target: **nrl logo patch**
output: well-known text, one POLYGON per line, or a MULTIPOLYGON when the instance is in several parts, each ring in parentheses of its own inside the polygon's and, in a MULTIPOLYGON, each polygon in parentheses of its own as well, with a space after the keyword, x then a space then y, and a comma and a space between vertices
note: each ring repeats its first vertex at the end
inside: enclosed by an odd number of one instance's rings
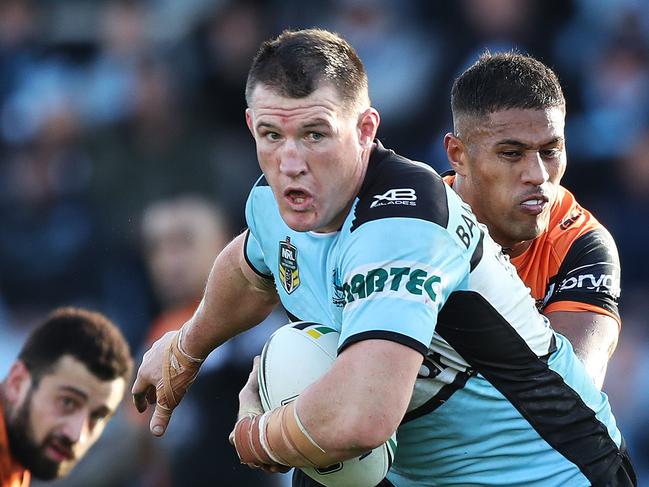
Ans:
POLYGON ((297 262, 297 249, 290 241, 290 237, 287 236, 285 241, 280 241, 279 250, 279 275, 282 286, 288 294, 291 294, 300 284, 299 270, 297 262))

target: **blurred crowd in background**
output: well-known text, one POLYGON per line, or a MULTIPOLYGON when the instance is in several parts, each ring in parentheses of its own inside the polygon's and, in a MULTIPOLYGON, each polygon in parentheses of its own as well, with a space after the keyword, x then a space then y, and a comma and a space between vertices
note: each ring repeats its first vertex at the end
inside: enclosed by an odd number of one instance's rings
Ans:
MULTIPOLYGON (((287 28, 322 27, 341 33, 357 49, 368 71, 372 101, 383 117, 378 135, 385 145, 442 171, 448 168, 442 142, 444 133, 452 130, 449 93, 453 79, 483 51, 516 50, 534 55, 557 71, 566 94, 568 167, 563 183, 613 233, 622 260, 621 339, 604 384, 638 470, 641 485, 649 485, 649 261, 646 251, 649 243, 649 5, 643 0, 334 0, 307 2, 300 0, 128 0, 112 1, 68 0, 49 1, 1 0, 0 5, 0 372, 3 377, 30 327, 55 305, 72 304, 101 310, 121 325, 138 359, 149 344, 166 331, 179 327, 193 313, 215 254, 245 227, 243 208, 248 191, 259 174, 253 141, 244 123, 244 86, 248 66, 261 41, 287 28)), ((266 337, 287 319, 278 311, 260 329, 242 335, 212 355, 162 441, 147 433, 147 424, 128 403, 87 460, 60 486, 271 486, 287 481, 240 467, 226 440, 235 418, 238 391, 266 337)))

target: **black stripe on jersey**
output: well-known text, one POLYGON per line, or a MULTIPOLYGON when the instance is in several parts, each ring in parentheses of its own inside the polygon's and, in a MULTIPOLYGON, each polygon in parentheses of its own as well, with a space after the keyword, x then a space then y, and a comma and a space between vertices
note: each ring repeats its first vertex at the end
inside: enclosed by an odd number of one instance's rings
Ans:
MULTIPOLYGON (((433 411, 443 404, 458 390, 462 389, 465 385, 469 378, 474 376, 475 372, 461 372, 457 374, 452 382, 443 386, 436 395, 416 409, 410 411, 405 414, 401 424, 411 421, 427 414, 433 411)), ((427 379, 418 379, 422 381, 427 379)))
POLYGON ((261 277, 268 280, 274 281, 274 275, 267 275, 258 270, 252 263, 248 257, 246 250, 248 242, 250 235, 249 229, 246 233, 243 252, 245 261, 254 272, 261 277))
POLYGON ((480 228, 480 235, 478 243, 471 257, 470 262, 470 271, 471 273, 480 262, 482 258, 483 254, 483 249, 484 231, 480 228))
POLYGON ((399 343, 415 350, 424 356, 428 353, 428 348, 420 342, 408 336, 394 332, 381 330, 373 330, 352 335, 343 342, 338 348, 338 355, 351 344, 370 339, 379 339, 391 341, 399 343))
POLYGON ((566 384, 560 375, 548 367, 545 361, 537 357, 518 333, 493 307, 483 296, 471 291, 457 291, 452 293, 440 313, 436 330, 464 359, 502 393, 548 444, 577 466, 593 485, 599 485, 613 476, 621 461, 619 449, 609 435, 605 425, 597 419, 594 412, 586 406, 580 396, 566 384))
POLYGON ((584 234, 573 242, 554 280, 556 284, 552 293, 544 306, 554 302, 565 301, 575 301, 598 306, 618 316, 618 303, 620 279, 620 265, 616 247, 610 235, 605 229, 600 227, 584 234))
POLYGON ((445 228, 448 226, 449 212, 445 184, 436 172, 424 164, 414 162, 387 150, 377 140, 377 146, 370 157, 366 176, 358 196, 359 200, 355 208, 355 213, 351 228, 352 232, 365 223, 383 218, 398 217, 423 219, 437 224, 445 228))
POLYGON ((255 187, 260 187, 269 186, 269 185, 265 177, 265 175, 262 175, 257 181, 255 185, 255 187))

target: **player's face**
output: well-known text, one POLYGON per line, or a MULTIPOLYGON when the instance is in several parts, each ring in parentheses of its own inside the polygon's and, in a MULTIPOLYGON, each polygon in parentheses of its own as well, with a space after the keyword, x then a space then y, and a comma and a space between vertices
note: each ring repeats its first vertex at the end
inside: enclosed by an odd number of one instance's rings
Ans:
POLYGON ((247 123, 255 139, 259 164, 277 200, 281 216, 289 227, 297 231, 333 232, 340 228, 362 183, 372 142, 378 126, 378 113, 369 107, 362 113, 358 113, 342 104, 339 93, 331 86, 324 84, 305 98, 287 98, 260 84, 254 89, 249 109, 246 113, 247 123))
POLYGON ((10 416, 8 424, 9 442, 14 457, 31 472, 34 477, 49 480, 66 475, 84 455, 100 436, 108 420, 116 409, 124 394, 125 382, 122 378, 111 381, 102 381, 94 375, 80 362, 70 356, 64 356, 59 361, 52 373, 43 376, 37 386, 30 385, 25 388, 25 394, 10 416))
POLYGON ((479 220, 487 225, 493 238, 504 247, 514 249, 513 256, 525 249, 520 245, 534 239, 547 229, 549 223, 550 209, 556 199, 561 178, 565 172, 566 160, 564 129, 565 113, 562 107, 541 110, 531 109, 509 109, 491 113, 486 122, 472 129, 464 142, 466 146, 466 173, 467 191, 470 195, 469 201, 479 220))

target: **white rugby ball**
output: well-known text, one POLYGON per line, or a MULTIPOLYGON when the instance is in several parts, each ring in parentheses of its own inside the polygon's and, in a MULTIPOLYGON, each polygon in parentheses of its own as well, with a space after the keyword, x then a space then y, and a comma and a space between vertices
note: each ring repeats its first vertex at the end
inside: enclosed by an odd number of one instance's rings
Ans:
MULTIPOLYGON (((339 337, 339 333, 332 328, 314 322, 294 322, 279 328, 266 342, 261 355, 259 374, 260 398, 265 411, 284 405, 296 399, 301 392, 326 372, 332 365, 336 357, 339 337)), ((396 435, 393 435, 385 444, 361 456, 323 468, 301 468, 307 475, 326 487, 375 487, 386 475, 393 461, 396 448, 396 435)))

